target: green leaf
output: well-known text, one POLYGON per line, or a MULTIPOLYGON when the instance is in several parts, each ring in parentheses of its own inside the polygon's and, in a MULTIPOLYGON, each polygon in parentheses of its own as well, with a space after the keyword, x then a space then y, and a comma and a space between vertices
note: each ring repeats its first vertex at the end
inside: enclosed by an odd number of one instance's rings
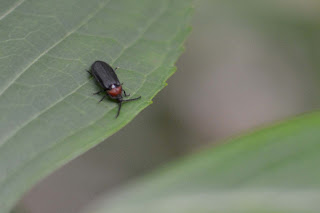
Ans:
POLYGON ((227 213, 270 212, 320 212, 320 130, 320 112, 315 112, 242 137, 237 138, 219 146, 199 153, 175 163, 155 172, 116 194, 116 192, 89 211, 98 213, 151 212, 155 213, 162 212, 188 213, 193 212, 222 212, 227 213))
POLYGON ((40 179, 57 168, 99 143, 120 129, 135 117, 139 112, 150 104, 153 97, 166 85, 165 81, 175 72, 174 63, 183 50, 182 44, 190 30, 189 21, 192 11, 192 0, 89 0, 42 0, 38 1, 22 0, 0 0, 0 149, 0 212, 7 212, 21 196, 25 192, 40 179), (140 100, 123 105, 120 116, 116 119, 117 104, 108 100, 98 104, 101 97, 91 95, 99 89, 86 71, 95 60, 102 60, 121 68, 117 70, 119 79, 124 83, 124 87, 132 97, 143 96, 140 100))

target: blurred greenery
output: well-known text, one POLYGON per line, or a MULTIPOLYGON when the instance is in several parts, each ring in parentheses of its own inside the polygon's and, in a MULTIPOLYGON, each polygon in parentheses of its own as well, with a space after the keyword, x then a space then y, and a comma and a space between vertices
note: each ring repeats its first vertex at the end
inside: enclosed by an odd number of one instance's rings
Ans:
POLYGON ((207 6, 203 9, 205 14, 212 13, 213 19, 220 16, 224 18, 223 23, 231 23, 245 28, 249 27, 256 32, 258 32, 260 37, 269 39, 274 41, 278 48, 282 49, 292 61, 301 60, 299 57, 306 59, 311 67, 311 69, 302 71, 308 71, 313 70, 319 75, 318 71, 320 66, 319 60, 320 54, 320 42, 319 38, 320 32, 320 26, 319 22, 320 16, 320 3, 316 0, 308 0, 304 1, 294 0, 271 0, 267 1, 263 0, 242 0, 241 2, 234 0, 219 0, 215 1, 205 0, 201 2, 207 6))
POLYGON ((31 1, 13 1, 1 0, 0 20, 1 27, 0 36, 0 114, 0 212, 7 212, 26 190, 47 174, 104 140, 129 122, 142 110, 151 103, 152 98, 166 85, 165 81, 175 72, 174 63, 183 50, 182 44, 190 30, 189 21, 192 11, 192 0, 173 0, 159 1, 141 0, 137 1, 125 0, 116 1, 100 0, 87 1, 83 0, 31 1), (120 80, 124 83, 124 87, 132 96, 141 95, 141 100, 124 105, 120 116, 116 119, 116 104, 109 101, 98 104, 100 97, 93 97, 92 93, 99 89, 86 71, 95 60, 102 60, 120 68, 117 72, 120 80))
POLYGON ((86 212, 100 213, 107 212, 113 213, 126 212, 174 212, 178 213, 205 212, 281 212, 320 212, 320 172, 319 168, 320 158, 319 152, 320 144, 320 112, 315 112, 310 114, 304 115, 271 127, 253 132, 247 135, 228 141, 224 144, 198 153, 158 170, 121 190, 106 199, 102 199, 86 212))

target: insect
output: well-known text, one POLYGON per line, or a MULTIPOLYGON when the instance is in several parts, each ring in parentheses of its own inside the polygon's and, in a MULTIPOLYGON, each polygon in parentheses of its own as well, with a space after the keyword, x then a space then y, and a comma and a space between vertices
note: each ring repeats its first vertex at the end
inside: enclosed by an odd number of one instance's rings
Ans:
POLYGON ((96 95, 104 92, 106 93, 99 102, 100 103, 104 98, 108 96, 110 98, 117 101, 118 103, 118 111, 116 117, 116 118, 119 116, 121 108, 123 102, 127 102, 136 100, 141 98, 141 96, 140 96, 136 98, 123 100, 122 92, 126 98, 127 97, 131 95, 130 94, 126 94, 125 90, 122 88, 122 84, 119 80, 115 72, 118 68, 117 66, 114 70, 110 65, 105 62, 101 61, 95 61, 91 66, 91 71, 87 71, 92 75, 102 88, 102 90, 92 94, 96 95))

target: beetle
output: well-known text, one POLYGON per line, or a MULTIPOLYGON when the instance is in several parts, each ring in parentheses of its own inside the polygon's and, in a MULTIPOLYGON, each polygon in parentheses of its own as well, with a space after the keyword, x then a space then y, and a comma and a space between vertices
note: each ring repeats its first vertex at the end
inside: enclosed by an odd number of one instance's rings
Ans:
POLYGON ((123 102, 127 102, 137 100, 141 98, 141 96, 135 98, 123 100, 122 92, 126 98, 127 97, 131 95, 130 94, 126 94, 125 90, 122 87, 122 82, 121 84, 115 72, 119 67, 116 67, 114 70, 108 63, 101 61, 95 61, 91 66, 91 72, 87 70, 95 79, 98 83, 102 89, 103 90, 93 93, 95 95, 105 92, 106 93, 99 102, 100 103, 104 98, 108 96, 110 98, 117 101, 118 103, 118 111, 116 117, 116 118, 119 116, 121 108, 123 102))

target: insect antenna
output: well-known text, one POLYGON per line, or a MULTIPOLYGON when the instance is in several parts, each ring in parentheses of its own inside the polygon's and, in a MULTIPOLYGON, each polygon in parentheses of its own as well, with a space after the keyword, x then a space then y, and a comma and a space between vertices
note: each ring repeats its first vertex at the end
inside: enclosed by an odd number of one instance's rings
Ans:
POLYGON ((118 104, 118 111, 116 117, 117 118, 119 116, 122 104, 122 101, 119 101, 118 104))
POLYGON ((131 99, 123 100, 121 101, 124 102, 128 102, 140 99, 141 97, 140 95, 139 97, 131 99))

